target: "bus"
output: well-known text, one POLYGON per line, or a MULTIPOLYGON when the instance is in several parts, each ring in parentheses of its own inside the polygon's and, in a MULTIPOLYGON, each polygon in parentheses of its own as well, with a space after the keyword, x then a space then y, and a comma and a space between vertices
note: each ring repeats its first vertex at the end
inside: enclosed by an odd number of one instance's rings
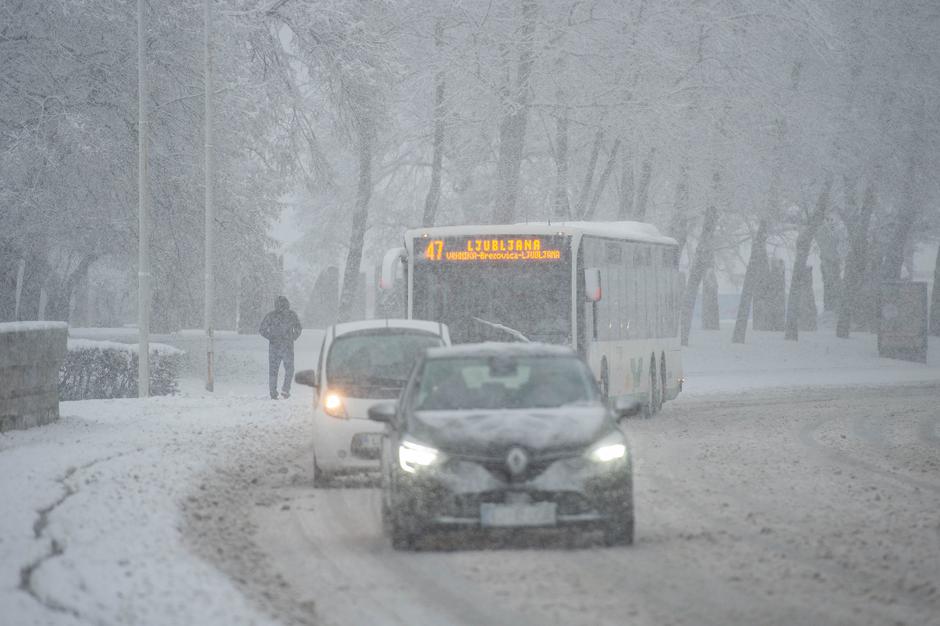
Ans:
POLYGON ((651 223, 623 222, 578 222, 436 227, 412 229, 405 232, 404 247, 387 251, 382 266, 380 288, 391 289, 398 276, 403 279, 407 318, 441 321, 449 327, 453 343, 488 341, 532 341, 570 345, 588 361, 606 398, 639 401, 650 415, 679 394, 683 384, 679 334, 679 309, 682 278, 678 266, 679 249, 676 240, 662 235, 651 223))

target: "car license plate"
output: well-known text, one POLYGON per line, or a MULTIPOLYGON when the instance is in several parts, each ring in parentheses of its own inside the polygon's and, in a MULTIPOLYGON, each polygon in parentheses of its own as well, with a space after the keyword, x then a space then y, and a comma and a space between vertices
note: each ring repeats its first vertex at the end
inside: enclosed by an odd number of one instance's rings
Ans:
POLYGON ((538 526, 556 526, 556 504, 552 502, 541 502, 529 504, 507 504, 485 503, 480 504, 481 525, 487 527, 538 526))
POLYGON ((381 453, 382 439, 384 433, 357 433, 353 436, 350 448, 352 455, 358 458, 369 460, 378 459, 381 453))

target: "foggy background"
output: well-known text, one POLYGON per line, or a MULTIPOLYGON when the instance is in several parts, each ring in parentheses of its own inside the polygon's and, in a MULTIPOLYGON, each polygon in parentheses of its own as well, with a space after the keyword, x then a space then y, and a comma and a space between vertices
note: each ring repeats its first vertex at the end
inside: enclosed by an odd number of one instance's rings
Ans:
MULTIPOLYGON (((934 279, 937 238, 940 13, 937 2, 694 2, 517 0, 510 2, 216 1, 211 32, 215 94, 215 327, 253 332, 274 294, 285 291, 307 327, 361 315, 361 270, 376 264, 407 226, 576 219, 650 221, 680 242, 691 296, 700 282, 722 295, 722 311, 734 314, 748 261, 754 261, 757 289, 784 290, 771 270, 782 262, 790 290, 798 238, 803 232, 819 313, 854 312, 853 328, 870 328, 875 287, 880 278, 934 279)), ((0 320, 57 319, 75 326, 120 326, 136 320, 137 204, 137 3, 123 0, 4 0, 0 5, 0 320)), ((150 2, 145 15, 150 118, 148 160, 152 214, 153 330, 167 332, 202 326, 204 258, 203 18, 200 3, 150 2)))

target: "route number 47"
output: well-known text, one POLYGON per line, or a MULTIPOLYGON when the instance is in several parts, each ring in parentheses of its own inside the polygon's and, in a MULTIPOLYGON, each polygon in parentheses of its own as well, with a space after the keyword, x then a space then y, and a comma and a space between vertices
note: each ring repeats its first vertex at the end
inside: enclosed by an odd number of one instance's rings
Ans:
POLYGON ((424 258, 428 260, 441 260, 442 256, 443 242, 442 240, 431 240, 428 244, 424 253, 424 258))

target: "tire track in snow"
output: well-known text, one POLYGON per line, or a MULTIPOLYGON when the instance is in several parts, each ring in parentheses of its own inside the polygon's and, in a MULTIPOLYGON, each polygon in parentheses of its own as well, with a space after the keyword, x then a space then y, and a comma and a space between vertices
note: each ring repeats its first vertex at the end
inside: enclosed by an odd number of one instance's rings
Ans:
MULTIPOLYGON (((318 489, 295 491, 291 507, 290 527, 280 526, 278 532, 262 533, 259 540, 278 563, 287 577, 301 581, 301 587, 319 587, 316 601, 318 619, 324 623, 419 624, 445 624, 510 623, 522 626, 529 623, 526 617, 500 606, 483 593, 454 566, 452 552, 395 552, 380 529, 378 491, 374 489, 318 489), (300 541, 308 551, 306 560, 288 552, 300 541), (302 502, 313 502, 312 510, 303 506, 302 502)), ((261 511, 260 527, 270 529, 276 525, 275 516, 269 511, 261 511)))
MULTIPOLYGON (((638 544, 632 548, 588 550, 464 550, 413 554, 392 552, 380 532, 376 491, 299 489, 281 518, 273 508, 262 509, 270 531, 276 534, 299 568, 309 572, 301 582, 331 581, 337 584, 309 589, 319 601, 319 618, 326 623, 376 613, 391 623, 468 622, 512 622, 502 604, 560 623, 831 623, 917 623, 937 607, 937 597, 912 585, 923 582, 879 561, 881 546, 877 529, 864 528, 872 520, 850 493, 832 498, 842 481, 825 481, 834 461, 821 452, 806 456, 802 429, 814 440, 829 405, 845 414, 886 391, 827 390, 797 397, 798 411, 789 411, 794 399, 783 393, 757 402, 726 402, 721 398, 681 403, 652 421, 638 422, 633 442, 652 443, 638 472, 638 544), (814 490, 803 495, 789 492, 786 472, 804 475, 799 487, 814 490), (454 606, 448 590, 471 600, 472 614, 454 606), (861 528, 861 534, 842 537, 838 513, 845 511, 850 532, 861 528), (709 482, 729 469, 725 483, 709 482), (295 540, 300 526, 309 539, 295 540), (805 464, 795 469, 790 461, 798 459, 805 464), (765 491, 761 479, 774 481, 765 491), (655 464, 677 471, 660 472, 655 464), (719 461, 703 470, 698 465, 719 461), (703 457, 694 454, 704 444, 703 457), (751 429, 739 439, 740 429, 751 429)), ((921 513, 907 488, 903 496, 914 513, 921 513)), ((881 481, 897 480, 865 472, 861 475, 881 481)), ((916 569, 931 569, 918 560, 916 569)), ((271 545, 261 544, 271 557, 271 545)))
MULTIPOLYGON (((641 437, 657 447, 673 451, 660 470, 645 472, 650 463, 640 465, 643 475, 674 496, 673 500, 689 506, 692 519, 710 519, 706 527, 726 528, 742 533, 740 539, 824 573, 852 595, 864 599, 870 612, 872 599, 884 607, 883 624, 895 620, 890 614, 900 597, 906 598, 904 605, 915 605, 928 612, 937 608, 936 588, 929 584, 931 567, 923 561, 923 552, 907 556, 920 572, 894 569, 881 561, 882 555, 895 554, 888 542, 883 548, 882 537, 871 523, 863 502, 849 492, 846 500, 824 498, 816 507, 811 499, 776 499, 788 495, 786 475, 792 475, 798 487, 800 476, 810 478, 806 463, 810 458, 797 467, 787 461, 801 459, 797 449, 791 452, 786 444, 792 433, 799 442, 836 417, 814 420, 802 410, 798 420, 780 420, 778 416, 787 416, 790 404, 784 397, 774 403, 780 408, 761 414, 728 415, 722 397, 712 402, 681 407, 673 425, 692 433, 692 438, 686 433, 684 445, 693 449, 691 457, 681 442, 668 434, 641 431, 641 437), (703 480, 704 490, 698 489, 694 474, 678 476, 668 470, 673 467, 682 469, 688 458, 706 461, 705 470, 723 479, 716 490, 703 480), (762 444, 756 442, 745 457, 735 452, 749 435, 769 444, 765 454, 759 453, 762 444), (834 522, 838 515, 846 515, 846 527, 834 522), (713 465, 723 459, 732 472, 722 472, 723 465, 713 465), (759 463, 749 475, 745 463, 759 463), (804 539, 812 539, 814 530, 820 532, 816 543, 804 539), (872 582, 876 580, 890 591, 884 592, 872 582), (799 422, 809 417, 812 421, 800 428, 799 422), (704 439, 694 437, 696 431, 707 434, 704 439), (737 503, 738 507, 729 507, 720 500, 737 503), (766 492, 760 488, 763 481, 769 481, 766 492), (781 452, 780 461, 773 460, 776 452, 781 452), (776 467, 784 470, 782 474, 772 470, 776 467), (749 428, 742 436, 736 431, 749 428), (761 520, 769 522, 765 529, 761 520)), ((920 486, 912 485, 905 502, 910 504, 893 521, 902 533, 898 539, 924 538, 924 531, 934 528, 917 519, 930 507, 917 505, 920 486)), ((836 399, 835 410, 853 409, 858 400, 853 392, 836 399)), ((826 450, 816 453, 816 462, 833 463, 826 450)), ((827 397, 811 399, 823 410, 829 410, 827 397)), ((873 479, 897 481, 899 476, 877 474, 873 479)), ((878 437, 878 431, 860 429, 870 438, 878 437)), ((914 406, 931 396, 921 393, 914 406)), ((933 544, 937 533, 930 532, 928 545, 933 544)), ((899 396, 910 390, 894 390, 899 396)), ((815 488, 809 493, 820 497, 815 488)), ((820 486, 834 484, 825 480, 820 486)))
POLYGON ((938 426, 940 426, 940 415, 936 415, 932 416, 928 415, 921 420, 918 430, 918 435, 920 440, 931 444, 940 444, 940 432, 938 432, 938 426))
MULTIPOLYGON (((834 416, 820 419, 801 428, 799 434, 800 441, 819 454, 839 464, 865 471, 870 474, 914 490, 922 489, 940 494, 940 484, 926 480, 917 478, 895 471, 881 468, 874 464, 856 457, 849 453, 835 449, 819 441, 814 435, 825 426, 836 421, 840 416, 834 416)), ((863 428, 866 437, 873 441, 877 441, 879 436, 870 429, 863 428)), ((879 439, 883 442, 883 438, 879 439)))

